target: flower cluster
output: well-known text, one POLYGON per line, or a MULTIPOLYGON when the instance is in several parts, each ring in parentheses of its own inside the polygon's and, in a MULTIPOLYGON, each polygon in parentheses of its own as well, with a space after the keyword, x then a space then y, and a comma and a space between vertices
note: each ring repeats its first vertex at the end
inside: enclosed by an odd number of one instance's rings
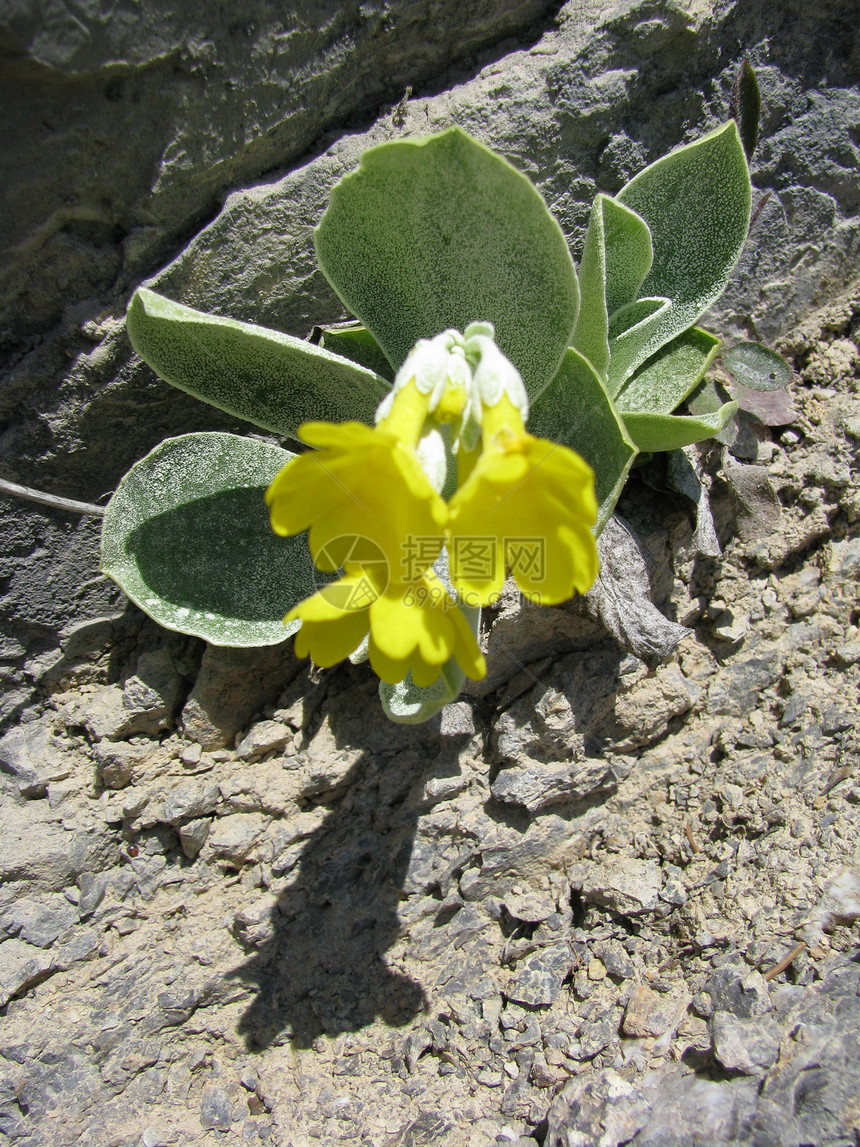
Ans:
POLYGON ((318 570, 343 574, 291 610, 285 620, 301 619, 295 651, 322 666, 334 665, 367 641, 370 663, 383 682, 397 683, 410 673, 416 686, 431 685, 451 658, 470 679, 485 675, 485 661, 461 606, 482 606, 497 599, 509 569, 526 598, 553 605, 590 588, 597 573, 597 551, 591 531, 597 516, 593 471, 574 451, 527 433, 528 400, 520 374, 495 344, 492 324, 474 323, 462 334, 452 329, 415 345, 376 414, 376 425, 308 423, 300 428, 301 440, 315 448, 287 463, 266 492, 273 530, 284 537, 307 529, 311 554, 318 570), (439 563, 446 547, 448 563, 439 563))

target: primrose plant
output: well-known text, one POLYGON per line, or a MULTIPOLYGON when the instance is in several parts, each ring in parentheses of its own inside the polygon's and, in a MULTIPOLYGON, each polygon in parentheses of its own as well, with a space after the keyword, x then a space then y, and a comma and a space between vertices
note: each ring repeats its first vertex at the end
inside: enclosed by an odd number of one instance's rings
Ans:
POLYGON ((424 721, 486 669, 476 637, 480 607, 495 600, 509 571, 526 597, 551 605, 588 590, 598 573, 596 539, 611 514, 637 453, 676 449, 719 433, 737 409, 732 401, 695 415, 677 410, 697 390, 721 343, 694 324, 722 292, 748 233, 751 189, 744 147, 734 120, 650 165, 614 196, 598 195, 592 208, 578 275, 562 230, 527 177, 459 128, 373 147, 336 187, 314 236, 320 267, 355 321, 323 329, 319 345, 260 327, 195 311, 141 287, 130 303, 127 328, 135 348, 164 380, 256 426, 312 448, 296 455, 267 441, 221 433, 198 433, 165 440, 126 474, 105 513, 102 568, 161 625, 222 645, 263 646, 296 634, 296 652, 323 666, 366 656, 379 678, 384 709, 394 720, 424 721))

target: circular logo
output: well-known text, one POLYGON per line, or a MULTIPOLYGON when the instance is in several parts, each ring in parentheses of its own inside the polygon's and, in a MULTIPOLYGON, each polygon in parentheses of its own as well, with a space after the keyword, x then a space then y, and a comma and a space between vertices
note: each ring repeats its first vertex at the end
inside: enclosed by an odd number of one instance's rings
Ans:
POLYGON ((332 540, 318 552, 314 561, 338 570, 337 580, 328 580, 329 575, 317 570, 315 576, 319 592, 332 606, 343 612, 359 611, 368 608, 387 588, 390 575, 388 560, 378 544, 365 535, 341 535, 332 540), (349 581, 342 580, 347 566, 349 581))

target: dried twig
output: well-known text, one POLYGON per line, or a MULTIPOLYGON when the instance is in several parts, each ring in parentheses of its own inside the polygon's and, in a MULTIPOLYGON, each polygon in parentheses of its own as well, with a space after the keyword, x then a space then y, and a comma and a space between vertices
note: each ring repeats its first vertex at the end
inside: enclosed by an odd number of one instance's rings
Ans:
POLYGON ((57 509, 96 516, 103 516, 105 512, 104 508, 94 504, 48 494, 30 487, 22 486, 4 479, 0 478, 0 492, 16 497, 57 509))
POLYGON ((776 964, 764 973, 764 980, 769 981, 785 971, 807 946, 805 942, 802 941, 793 948, 776 964))

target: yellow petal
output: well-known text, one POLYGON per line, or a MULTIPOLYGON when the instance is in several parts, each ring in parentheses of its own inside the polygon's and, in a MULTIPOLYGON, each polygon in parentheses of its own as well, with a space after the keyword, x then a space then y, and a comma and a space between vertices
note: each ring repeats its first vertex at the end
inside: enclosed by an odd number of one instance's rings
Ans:
POLYGON ((510 569, 521 591, 530 599, 547 604, 557 604, 571 597, 574 591, 587 592, 597 574, 597 550, 590 531, 597 514, 593 472, 577 454, 563 446, 523 433, 505 435, 497 430, 493 446, 483 452, 463 487, 451 498, 448 542, 452 579, 460 595, 470 604, 488 604, 501 591, 506 567, 510 569))

